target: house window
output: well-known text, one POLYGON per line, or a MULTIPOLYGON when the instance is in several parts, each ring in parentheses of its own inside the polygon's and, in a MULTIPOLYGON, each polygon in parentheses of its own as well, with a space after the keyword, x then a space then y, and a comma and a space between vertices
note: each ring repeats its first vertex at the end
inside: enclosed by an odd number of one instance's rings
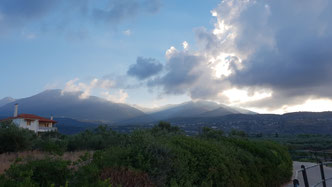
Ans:
POLYGON ((31 125, 31 121, 27 121, 27 125, 30 126, 31 125))

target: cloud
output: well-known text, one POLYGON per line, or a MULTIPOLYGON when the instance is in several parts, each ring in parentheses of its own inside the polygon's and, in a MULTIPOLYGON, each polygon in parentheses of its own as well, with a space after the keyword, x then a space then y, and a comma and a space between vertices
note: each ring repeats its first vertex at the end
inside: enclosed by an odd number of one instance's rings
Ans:
POLYGON ((0 3, 0 8, 2 15, 8 18, 14 19, 16 20, 35 19, 41 17, 45 15, 59 3, 61 1, 55 0, 50 0, 46 1, 42 0, 28 0, 30 1, 22 0, 2 0, 0 3))
POLYGON ((124 90, 120 89, 117 93, 113 94, 109 93, 111 92, 106 91, 101 93, 101 96, 107 100, 112 102, 119 103, 125 103, 125 102, 128 97, 128 92, 127 94, 124 90))
POLYGON ((189 45, 187 41, 185 41, 182 43, 182 47, 183 45, 184 50, 188 50, 189 49, 189 45))
POLYGON ((220 4, 216 10, 219 29, 222 25, 229 28, 222 32, 215 35, 222 44, 218 45, 209 44, 218 47, 208 51, 228 49, 242 60, 242 69, 232 67, 233 73, 228 79, 234 86, 241 87, 267 88, 273 91, 272 96, 264 99, 259 102, 251 102, 246 105, 259 107, 270 106, 272 110, 284 105, 304 103, 308 98, 320 98, 331 97, 332 90, 330 84, 332 77, 332 26, 330 8, 332 8, 332 3, 325 0, 313 1, 290 1, 282 0, 280 1, 244 1, 240 3, 235 3, 235 1, 226 1, 220 4))
POLYGON ((95 8, 93 11, 93 15, 96 21, 101 21, 106 22, 110 24, 118 23, 126 19, 129 19, 134 17, 140 13, 141 12, 146 12, 153 13, 158 11, 160 7, 160 1, 158 0, 143 0, 145 1, 137 0, 109 0, 106 7, 99 8, 95 8))
POLYGON ((179 51, 172 46, 166 53, 167 62, 165 67, 166 73, 148 81, 148 86, 153 87, 162 87, 163 93, 166 94, 177 94, 175 95, 185 94, 189 95, 192 99, 204 99, 215 98, 218 94, 219 90, 227 87, 227 82, 223 82, 215 76, 215 71, 211 67, 212 65, 207 57, 197 52, 187 51, 186 49, 183 51, 179 51))
POLYGON ((129 28, 128 30, 123 31, 123 34, 127 36, 129 36, 133 33, 132 32, 129 28))
POLYGON ((12 29, 20 28, 31 22, 36 20, 40 20, 47 15, 58 5, 60 1, 54 0, 45 1, 43 0, 28 0, 30 1, 22 0, 0 0, 0 32, 7 32, 12 29))
POLYGON ((120 88, 117 88, 117 86, 116 81, 115 81, 108 79, 99 79, 95 78, 90 81, 86 82, 80 82, 78 78, 74 78, 76 79, 70 80, 66 83, 64 88, 62 90, 62 94, 63 94, 67 92, 76 92, 80 93, 79 98, 82 99, 87 99, 94 94, 95 95, 99 96, 109 101, 119 103, 124 103, 128 97, 128 93, 124 90, 120 88), (119 91, 114 91, 114 90, 118 90, 119 91))
POLYGON ((86 99, 90 97, 91 96, 91 92, 95 89, 100 89, 107 90, 113 87, 115 83, 111 80, 100 80, 96 78, 95 78, 88 83, 81 82, 80 83, 78 78, 71 80, 66 83, 64 88, 62 91, 62 93, 69 92, 82 92, 79 97, 81 98, 79 99, 86 99))
POLYGON ((186 94, 195 99, 213 99, 225 103, 232 103, 232 101, 240 101, 240 106, 257 107, 265 107, 272 110, 285 106, 297 105, 303 103, 309 99, 332 99, 332 89, 330 85, 332 80, 332 11, 331 13, 332 3, 327 0, 309 1, 311 0, 296 1, 281 0, 277 1, 249 0, 244 1, 230 0, 223 0, 211 13, 215 20, 214 29, 198 28, 195 31, 197 42, 194 50, 185 47, 185 51, 179 51, 172 47, 166 51, 166 62, 164 74, 160 73, 156 78, 149 79, 148 86, 153 87, 161 87, 164 94, 186 94), (234 97, 245 97, 245 99, 238 99, 234 97))
POLYGON ((13 29, 20 29, 27 26, 33 26, 34 29, 38 29, 43 32, 51 30, 60 31, 64 31, 68 30, 73 31, 88 29, 87 24, 100 23, 109 26, 114 27, 123 22, 134 18, 144 13, 155 13, 160 9, 161 5, 160 0, 105 0, 101 1, 87 0, 26 0, 0 0, 0 32, 7 32, 13 29))
POLYGON ((126 73, 130 76, 136 77, 137 79, 142 80, 146 79, 152 76, 157 74, 162 71, 163 67, 163 66, 160 62, 155 59, 151 58, 148 58, 138 57, 136 61, 136 64, 131 65, 126 73))

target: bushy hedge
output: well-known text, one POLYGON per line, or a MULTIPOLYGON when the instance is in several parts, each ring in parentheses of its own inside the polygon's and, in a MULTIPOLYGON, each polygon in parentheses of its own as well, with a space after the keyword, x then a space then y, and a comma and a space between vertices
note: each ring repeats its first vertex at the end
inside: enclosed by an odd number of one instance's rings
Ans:
POLYGON ((187 136, 178 128, 164 122, 148 130, 137 130, 130 134, 119 134, 105 127, 100 127, 93 132, 88 131, 69 137, 60 137, 56 135, 49 135, 38 140, 51 147, 64 147, 68 150, 78 150, 83 149, 96 150, 93 155, 84 155, 76 164, 60 160, 48 159, 15 163, 0 179, 0 184, 13 184, 17 185, 26 184, 41 186, 48 186, 52 184, 56 186, 64 185, 71 186, 133 186, 134 181, 146 186, 239 186, 243 187, 250 186, 280 186, 291 178, 292 162, 286 148, 272 142, 264 141, 251 141, 243 137, 236 136, 228 137, 223 136, 223 132, 205 128, 200 135, 195 137, 187 136), (53 180, 50 176, 56 176, 53 180))
POLYGON ((19 128, 11 123, 10 121, 6 121, 8 122, 4 122, 0 123, 0 155, 1 153, 12 152, 22 151, 33 148, 34 141, 37 137, 35 133, 26 129, 19 128))

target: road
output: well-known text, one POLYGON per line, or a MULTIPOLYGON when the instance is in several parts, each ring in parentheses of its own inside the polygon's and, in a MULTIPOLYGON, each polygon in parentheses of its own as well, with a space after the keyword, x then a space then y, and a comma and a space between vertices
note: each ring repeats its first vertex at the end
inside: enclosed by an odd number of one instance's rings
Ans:
MULTIPOLYGON (((309 184, 309 186, 312 186, 317 183, 321 180, 320 168, 319 167, 315 167, 308 170, 307 169, 307 173, 309 184)), ((301 165, 303 165, 307 167, 310 166, 314 165, 317 163, 302 162, 298 162, 294 161, 293 164, 293 179, 294 177, 295 171, 301 169, 301 165)), ((330 167, 324 167, 325 177, 325 178, 329 178, 332 177, 332 168, 330 167)), ((299 173, 298 178, 300 183, 300 187, 304 187, 303 176, 302 178, 302 173, 299 173)), ((330 187, 332 187, 332 180, 331 180, 327 182, 327 186, 330 187)), ((292 182, 288 184, 283 187, 293 187, 293 186, 292 182)), ((322 187, 322 185, 318 185, 318 187, 322 187)))

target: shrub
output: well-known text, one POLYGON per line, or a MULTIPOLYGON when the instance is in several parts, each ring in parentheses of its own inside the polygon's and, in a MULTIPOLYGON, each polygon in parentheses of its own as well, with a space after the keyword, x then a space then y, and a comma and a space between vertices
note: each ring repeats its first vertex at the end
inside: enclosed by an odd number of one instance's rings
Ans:
POLYGON ((33 132, 29 130, 20 128, 15 125, 10 121, 6 121, 8 122, 1 122, 0 125, 0 155, 1 153, 12 152, 16 152, 25 150, 30 149, 33 145, 37 138, 36 134, 33 132))
POLYGON ((69 168, 70 162, 58 159, 54 159, 48 158, 41 160, 33 160, 26 163, 15 163, 5 172, 5 176, 10 180, 15 181, 19 183, 23 183, 31 179, 32 182, 41 186, 49 186, 53 185, 60 186, 60 185, 64 186, 68 180, 70 180, 72 174, 69 168))
POLYGON ((280 186, 291 178, 292 161, 286 147, 267 141, 252 141, 244 137, 243 132, 236 132, 230 137, 223 136, 223 132, 207 128, 202 129, 201 135, 195 136, 186 136, 178 127, 172 127, 169 123, 161 122, 150 130, 137 130, 127 135, 118 134, 105 126, 101 126, 94 131, 86 131, 70 137, 62 137, 56 134, 46 134, 39 139, 42 144, 37 144, 41 149, 53 152, 62 151, 65 146, 60 143, 68 143, 67 150, 85 149, 96 150, 93 156, 87 154, 80 157, 79 161, 72 164, 62 160, 49 158, 41 160, 33 160, 26 162, 15 162, 0 179, 0 183, 9 186, 18 186, 22 184, 33 186, 63 185, 92 187, 121 186, 131 186, 135 185, 150 186, 239 186, 243 187, 256 186, 280 186))
POLYGON ((200 135, 201 137, 211 139, 218 139, 223 137, 224 132, 221 130, 214 130, 208 127, 203 127, 200 135))
POLYGON ((37 142, 36 147, 37 148, 41 151, 43 151, 51 154, 58 155, 63 155, 67 148, 67 142, 63 140, 55 139, 49 139, 45 140, 41 140, 37 142))
POLYGON ((136 186, 153 187, 155 186, 150 180, 147 174, 142 172, 135 171, 127 168, 104 168, 100 175, 100 178, 105 181, 109 181, 110 184, 115 187, 129 187, 136 186))
POLYGON ((106 168, 125 168, 137 170, 148 174, 152 182, 158 186, 170 185, 177 186, 262 186, 278 186, 289 180, 291 176, 292 162, 286 148, 270 142, 256 142, 241 138, 229 138, 223 137, 221 132, 210 129, 205 131, 205 135, 197 137, 190 137, 171 132, 165 134, 164 130, 157 127, 149 131, 134 131, 128 138, 126 146, 112 146, 108 150, 96 152, 93 163, 102 170, 106 168))
POLYGON ((83 150, 101 150, 109 147, 113 145, 117 145, 122 144, 123 140, 124 142, 126 137, 127 136, 118 134, 112 130, 105 126, 100 126, 94 131, 87 130, 76 135, 70 136, 68 140, 68 144, 67 149, 68 151, 83 150))

